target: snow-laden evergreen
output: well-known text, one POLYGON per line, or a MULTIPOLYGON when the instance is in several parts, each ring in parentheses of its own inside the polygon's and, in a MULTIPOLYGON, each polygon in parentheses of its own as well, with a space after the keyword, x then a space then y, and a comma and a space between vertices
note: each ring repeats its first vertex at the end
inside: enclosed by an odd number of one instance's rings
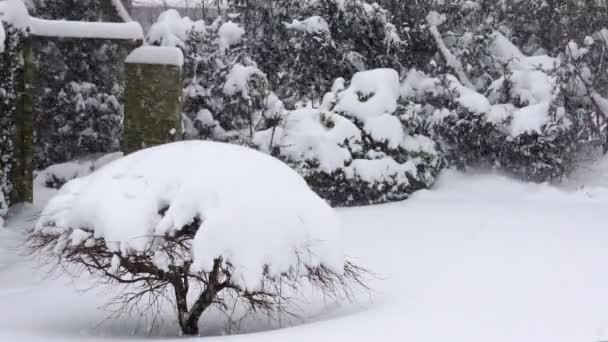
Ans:
POLYGON ((33 42, 35 68, 37 72, 37 83, 33 89, 36 137, 35 166, 39 168, 55 163, 64 162, 93 153, 106 153, 119 151, 123 117, 122 109, 124 84, 124 59, 143 37, 141 26, 133 21, 125 24, 114 6, 104 7, 102 1, 93 0, 66 2, 34 0, 30 18, 31 31, 36 37, 33 42))
MULTIPOLYGON (((399 73, 392 69, 380 69, 357 73, 347 83, 342 77, 335 80, 329 92, 316 102, 306 97, 298 98, 297 108, 290 110, 278 93, 271 92, 272 82, 269 75, 276 75, 277 70, 262 70, 248 54, 249 41, 244 38, 246 32, 231 20, 218 19, 212 23, 196 22, 180 17, 176 11, 171 10, 162 14, 148 36, 149 42, 163 46, 178 46, 184 50, 186 61, 184 124, 186 137, 218 140, 254 146, 286 161, 302 174, 317 193, 334 205, 370 204, 406 198, 412 191, 431 186, 442 165, 442 159, 433 142, 418 133, 411 134, 401 122, 398 113, 400 92, 399 73), (418 145, 423 140, 424 150, 418 145)), ((316 34, 329 35, 324 18, 312 17, 303 21, 289 23, 287 29, 301 31, 313 42, 316 34)), ((297 76, 320 81, 300 70, 297 76)), ((293 57, 285 54, 286 61, 293 57)))

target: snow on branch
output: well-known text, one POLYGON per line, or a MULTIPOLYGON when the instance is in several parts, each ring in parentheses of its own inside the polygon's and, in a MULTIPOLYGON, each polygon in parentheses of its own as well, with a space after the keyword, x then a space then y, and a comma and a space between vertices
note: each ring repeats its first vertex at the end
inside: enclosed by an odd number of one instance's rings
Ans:
POLYGON ((431 11, 426 18, 429 25, 430 32, 434 39, 448 66, 453 69, 459 79, 467 88, 474 89, 474 87, 465 72, 461 62, 451 52, 446 45, 437 27, 444 23, 446 19, 445 16, 435 11, 431 11))
POLYGON ((35 18, 29 18, 29 25, 31 33, 38 36, 51 37, 76 38, 103 39, 121 39, 144 40, 143 30, 139 23, 134 22, 122 23, 92 22, 47 20, 35 18))
POLYGON ((112 0, 115 8, 126 23, 92 22, 71 21, 59 20, 49 20, 30 17, 27 8, 21 0, 8 0, 4 2, 0 2, 0 21, 10 24, 21 29, 28 29, 34 35, 48 37, 77 38, 100 39, 120 39, 143 40, 144 36, 143 29, 139 23, 132 21, 121 0, 112 0))
POLYGON ((126 23, 134 21, 127 10, 126 9, 122 1, 123 0, 112 0, 112 3, 118 14, 121 19, 126 23))

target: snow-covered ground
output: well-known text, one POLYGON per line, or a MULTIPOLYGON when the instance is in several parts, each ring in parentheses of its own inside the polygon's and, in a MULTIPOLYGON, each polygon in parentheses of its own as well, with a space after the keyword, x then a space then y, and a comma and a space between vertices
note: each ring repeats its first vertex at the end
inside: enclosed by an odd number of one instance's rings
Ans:
MULTIPOLYGON (((577 190, 562 190, 550 186, 526 184, 495 175, 463 175, 446 172, 432 191, 419 192, 408 201, 388 205, 338 210, 344 225, 346 252, 379 275, 371 284, 375 293, 360 298, 358 303, 340 306, 333 305, 322 311, 311 310, 311 316, 302 324, 290 328, 230 337, 221 336, 222 328, 219 318, 209 317, 203 332, 210 336, 207 341, 368 341, 373 339, 385 341, 479 342, 498 341, 523 342, 597 342, 608 339, 608 233, 605 208, 608 203, 608 183, 597 180, 584 187, 583 175, 579 176, 577 190)), ((8 220, 8 229, 0 231, 0 341, 43 341, 50 340, 90 341, 142 339, 147 337, 145 330, 138 330, 136 318, 103 321, 107 313, 98 309, 109 295, 96 290, 84 292, 89 283, 85 280, 73 283, 67 278, 49 279, 26 258, 18 255, 18 247, 21 241, 20 229, 33 225, 35 208, 24 209, 8 220)), ((267 327, 266 322, 246 322, 242 332, 255 332, 267 327)), ((177 331, 169 325, 160 339, 170 339, 177 331)), ((587 171, 588 176, 600 173, 587 171)))

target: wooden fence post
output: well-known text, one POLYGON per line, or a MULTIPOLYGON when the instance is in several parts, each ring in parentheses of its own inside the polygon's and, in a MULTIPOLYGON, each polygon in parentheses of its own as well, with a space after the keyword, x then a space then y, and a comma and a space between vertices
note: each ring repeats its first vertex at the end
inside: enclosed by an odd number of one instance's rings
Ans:
POLYGON ((33 202, 33 151, 34 147, 33 130, 33 96, 32 96, 34 76, 33 54, 31 40, 30 38, 25 38, 22 42, 23 70, 21 76, 18 80, 16 85, 17 89, 17 103, 15 116, 16 128, 14 144, 15 162, 13 173, 15 202, 33 202))
POLYGON ((126 58, 126 97, 124 125, 124 153, 131 153, 146 147, 163 144, 181 137, 182 125, 182 75, 183 55, 180 49, 171 47, 165 47, 143 46, 134 51, 126 58))

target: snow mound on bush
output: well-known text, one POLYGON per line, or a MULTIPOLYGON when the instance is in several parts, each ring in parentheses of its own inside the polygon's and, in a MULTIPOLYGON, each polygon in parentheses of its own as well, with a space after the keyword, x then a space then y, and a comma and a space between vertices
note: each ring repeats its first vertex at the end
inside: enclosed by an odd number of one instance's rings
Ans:
POLYGON ((319 16, 312 16, 302 21, 295 19, 290 23, 285 23, 285 28, 303 32, 311 34, 325 33, 329 33, 329 26, 327 22, 323 18, 319 16))
POLYGON ((110 164, 90 175, 67 183, 49 203, 43 212, 35 229, 41 233, 65 236, 65 242, 74 245, 92 243, 92 239, 103 239, 112 252, 123 255, 133 255, 155 248, 158 237, 169 236, 177 233, 198 219, 202 222, 193 240, 191 260, 195 269, 207 272, 211 270, 215 259, 220 257, 235 270, 234 279, 245 288, 251 289, 259 287, 264 268, 268 267, 271 276, 304 265, 312 267, 323 265, 339 273, 343 271, 344 257, 339 242, 340 224, 335 212, 320 198, 309 189, 305 181, 294 171, 280 161, 260 152, 234 145, 197 141, 175 143, 152 148, 129 155, 110 164))
POLYGON ((401 88, 398 72, 393 69, 375 69, 367 71, 359 72, 354 75, 348 88, 338 94, 337 102, 334 111, 353 118, 363 123, 365 131, 376 141, 386 141, 391 148, 396 148, 404 140, 404 134, 402 126, 398 117, 392 115, 397 109, 401 88))
POLYGON ((205 27, 205 23, 202 20, 194 22, 187 17, 182 17, 176 9, 170 9, 160 14, 160 15, 155 24, 149 29, 147 41, 164 46, 174 47, 176 46, 183 47, 190 33, 194 30, 204 31, 205 27))
MULTIPOLYGON (((319 164, 320 169, 329 173, 341 168, 352 159, 350 150, 344 145, 346 141, 353 148, 359 147, 362 142, 361 134, 357 126, 343 116, 330 112, 323 112, 317 109, 309 108, 301 108, 290 113, 285 119, 283 127, 277 135, 275 141, 281 148, 282 154, 290 160, 302 162, 315 159, 319 164)), ((270 140, 266 137, 261 137, 263 141, 270 140)))
POLYGON ((245 33, 245 31, 242 27, 235 23, 228 21, 230 22, 223 23, 218 30, 220 46, 226 49, 233 45, 237 44, 241 41, 242 37, 245 33))

